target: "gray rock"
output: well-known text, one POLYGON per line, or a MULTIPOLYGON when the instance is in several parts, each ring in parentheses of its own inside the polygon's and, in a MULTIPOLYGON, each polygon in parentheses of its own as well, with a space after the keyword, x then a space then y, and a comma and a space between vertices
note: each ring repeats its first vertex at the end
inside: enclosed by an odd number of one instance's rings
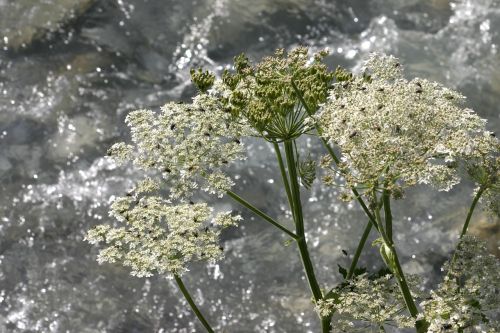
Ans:
POLYGON ((49 33, 59 30, 63 25, 76 18, 86 11, 94 2, 94 0, 50 0, 46 1, 28 0, 0 0, 0 25, 1 37, 6 47, 12 49, 16 50, 22 47, 26 47, 34 42, 43 38, 49 33))

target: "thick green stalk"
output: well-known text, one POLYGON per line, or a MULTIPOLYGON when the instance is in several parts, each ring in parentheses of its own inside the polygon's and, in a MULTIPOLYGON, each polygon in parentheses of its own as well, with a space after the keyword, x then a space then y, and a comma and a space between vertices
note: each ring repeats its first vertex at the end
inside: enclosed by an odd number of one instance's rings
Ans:
POLYGON ((192 310, 205 328, 209 333, 214 333, 214 331, 211 327, 198 308, 195 303, 185 286, 180 277, 174 274, 174 278, 178 286, 192 310))
MULTIPOLYGON (((296 230, 296 234, 298 237, 297 242, 302 262, 306 275, 313 297, 316 302, 322 299, 323 297, 321 290, 315 275, 313 265, 309 253, 306 240, 304 226, 302 207, 300 196, 300 189, 298 181, 293 145, 293 141, 288 140, 284 142, 285 148, 285 152, 287 163, 292 201, 293 199, 293 207, 296 230)), ((325 333, 330 332, 331 328, 331 321, 330 317, 321 317, 322 327, 322 331, 325 333)))
POLYGON ((486 188, 484 187, 480 187, 474 198, 472 203, 470 207, 464 224, 460 235, 460 239, 462 239, 465 235, 467 232, 470 221, 476 206, 480 198, 484 192, 486 188))
POLYGON ((279 144, 273 141, 273 145, 278 162, 282 179, 285 189, 292 214, 294 217, 293 201, 290 187, 289 183, 284 164, 280 150, 279 144))
POLYGON ((290 179, 292 198, 294 203, 293 207, 295 214, 296 235, 299 237, 297 241, 299 249, 311 290, 316 301, 320 300, 323 297, 318 283, 315 276, 313 266, 309 255, 305 238, 305 233, 303 219, 302 206, 300 196, 300 190, 297 176, 293 150, 293 145, 291 141, 285 141, 285 150, 287 161, 287 163, 290 179))
POLYGON ((286 228, 279 223, 268 215, 263 212, 242 198, 235 193, 229 190, 226 193, 233 199, 240 204, 250 210, 258 216, 262 218, 267 222, 271 224, 279 229, 294 239, 296 240, 301 236, 299 236, 286 228))
POLYGON ((366 225, 365 229, 359 242, 352 261, 347 274, 346 279, 348 280, 352 278, 358 262, 359 258, 366 243, 368 237, 370 233, 372 227, 372 223, 369 221, 366 225))

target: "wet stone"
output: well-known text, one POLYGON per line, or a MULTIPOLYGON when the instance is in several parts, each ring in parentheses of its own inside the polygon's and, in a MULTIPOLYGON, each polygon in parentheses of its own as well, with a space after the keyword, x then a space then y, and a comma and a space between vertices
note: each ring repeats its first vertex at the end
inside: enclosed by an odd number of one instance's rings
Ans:
POLYGON ((70 21, 78 17, 86 11, 93 4, 94 0, 53 0, 49 1, 23 0, 4 0, 0 2, 0 36, 3 40, 3 43, 7 48, 16 50, 28 46, 34 42, 42 39, 50 33, 57 31, 70 21))

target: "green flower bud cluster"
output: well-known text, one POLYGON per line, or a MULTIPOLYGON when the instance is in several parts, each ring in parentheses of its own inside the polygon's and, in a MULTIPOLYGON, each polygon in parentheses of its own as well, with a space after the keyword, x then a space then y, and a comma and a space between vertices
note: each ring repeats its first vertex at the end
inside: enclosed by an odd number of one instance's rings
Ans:
POLYGON ((215 81, 215 75, 211 73, 207 70, 208 71, 203 71, 200 67, 197 71, 194 68, 190 70, 191 78, 192 82, 196 85, 200 92, 205 93, 212 87, 215 81))
POLYGON ((321 60, 328 54, 324 51, 315 54, 312 60, 308 57, 308 49, 304 47, 299 47, 287 53, 281 49, 277 50, 274 55, 263 59, 260 63, 253 66, 245 55, 236 56, 234 65, 236 72, 232 74, 227 71, 223 74, 222 80, 231 92, 226 102, 228 108, 234 116, 244 118, 260 133, 266 138, 274 140, 284 140, 293 138, 298 136, 308 129, 303 122, 305 113, 292 83, 295 84, 310 109, 315 111, 321 103, 325 102, 328 95, 328 89, 334 75, 321 60))

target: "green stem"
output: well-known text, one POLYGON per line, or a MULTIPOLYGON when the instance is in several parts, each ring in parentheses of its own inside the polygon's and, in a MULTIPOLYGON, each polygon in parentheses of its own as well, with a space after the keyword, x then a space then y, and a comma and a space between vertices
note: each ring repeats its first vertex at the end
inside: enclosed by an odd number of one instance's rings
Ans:
MULTIPOLYGON (((329 145, 327 141, 322 137, 322 132, 320 127, 315 123, 315 128, 321 140, 336 164, 339 164, 340 161, 335 154, 333 150, 329 145)), ((291 82, 292 87, 297 95, 301 103, 309 116, 311 117, 313 114, 312 110, 309 107, 305 101, 300 91, 293 80, 291 82)))
POLYGON ((294 213, 293 205, 293 201, 289 183, 286 172, 284 164, 278 143, 274 142, 273 141, 273 145, 278 162, 282 178, 290 207, 293 215, 294 213))
POLYGON ((468 227, 470 223, 470 221, 476 206, 480 198, 484 192, 486 188, 484 187, 480 187, 474 198, 472 203, 469 209, 462 231, 460 235, 460 239, 462 239, 465 235, 467 232, 468 227))
POLYGON ((296 235, 299 237, 297 241, 301 257, 312 293, 316 301, 322 300, 322 293, 314 273, 313 266, 309 254, 305 237, 305 233, 303 219, 302 206, 300 196, 300 190, 297 176, 293 150, 293 143, 290 141, 285 141, 285 152, 287 161, 287 165, 290 179, 291 191, 293 203, 293 208, 295 217, 296 235))
POLYGON ((322 331, 323 333, 327 333, 331 332, 332 327, 331 326, 331 316, 326 316, 328 317, 322 317, 321 319, 322 331))
MULTIPOLYGON (((316 303, 323 298, 322 293, 315 275, 313 265, 309 253, 306 240, 304 226, 302 207, 300 196, 300 191, 294 155, 293 142, 289 140, 284 142, 291 191, 291 195, 293 202, 293 207, 296 230, 296 234, 298 237, 297 242, 302 262, 310 288, 315 301, 316 303)), ((321 317, 322 327, 322 331, 325 333, 330 332, 331 328, 331 322, 330 317, 321 317)))
POLYGON ((389 192, 385 189, 384 188, 383 195, 383 203, 385 219, 385 228, 387 235, 388 238, 391 243, 393 242, 393 232, 392 219, 392 215, 390 203, 390 197, 389 192))
POLYGON ((394 245, 391 245, 390 248, 393 255, 396 269, 396 273, 405 302, 406 305, 412 317, 417 317, 418 313, 418 310, 412 296, 409 288, 403 271, 394 245))
MULTIPOLYGON (((321 127, 316 123, 314 123, 315 128, 324 146, 327 150, 332 159, 337 166, 340 162, 339 158, 336 155, 334 151, 328 143, 326 139, 323 138, 322 133, 321 127)), ((377 227, 374 216, 370 212, 368 208, 364 202, 356 188, 351 187, 352 192, 359 203, 372 224, 377 230, 377 227)), ((305 101, 300 91, 292 79, 291 84, 301 103, 309 116, 311 117, 314 114, 305 101)))
POLYGON ((359 242, 355 253, 348 272, 346 278, 348 280, 352 278, 358 262, 359 258, 366 243, 368 237, 370 233, 372 227, 372 223, 368 221, 365 228, 362 236, 359 242))
POLYGON ((195 303, 185 286, 181 279, 178 275, 174 275, 174 278, 178 286, 192 310, 205 328, 209 333, 214 333, 214 331, 211 327, 198 308, 195 303))
MULTIPOLYGON (((389 238, 383 227, 378 208, 379 206, 376 193, 374 191, 373 196, 377 209, 375 209, 375 216, 379 228, 379 232, 384 240, 385 243, 391 251, 395 272, 393 272, 396 277, 407 308, 411 316, 415 318, 418 316, 418 310, 412 295, 404 274, 403 269, 400 264, 398 254, 391 238, 389 238)), ((391 221, 389 225, 392 229, 392 216, 390 206, 385 206, 386 202, 390 202, 390 198, 385 190, 383 195, 384 209, 384 214, 390 214, 385 216, 386 222, 391 221)), ((415 325, 417 332, 426 332, 426 323, 422 321, 417 321, 415 325)))
POLYGON ((229 190, 226 193, 237 202, 250 210, 258 216, 262 218, 267 222, 271 224, 279 229, 294 239, 296 240, 301 236, 299 236, 286 228, 269 216, 248 202, 239 196, 235 193, 229 190))
POLYGON ((361 206, 363 210, 367 216, 369 220, 369 221, 376 230, 378 230, 378 227, 376 223, 375 218, 366 205, 364 201, 361 197, 358 191, 353 187, 351 189, 357 200, 361 206))
MULTIPOLYGON (((462 231, 459 237, 460 240, 466 235, 470 221, 476 206, 480 198, 486 189, 487 188, 481 186, 475 196, 472 202, 470 207, 465 221, 463 226, 462 231)), ((455 250, 451 259, 447 275, 449 277, 451 273, 455 263, 457 254, 457 251, 455 250)))

